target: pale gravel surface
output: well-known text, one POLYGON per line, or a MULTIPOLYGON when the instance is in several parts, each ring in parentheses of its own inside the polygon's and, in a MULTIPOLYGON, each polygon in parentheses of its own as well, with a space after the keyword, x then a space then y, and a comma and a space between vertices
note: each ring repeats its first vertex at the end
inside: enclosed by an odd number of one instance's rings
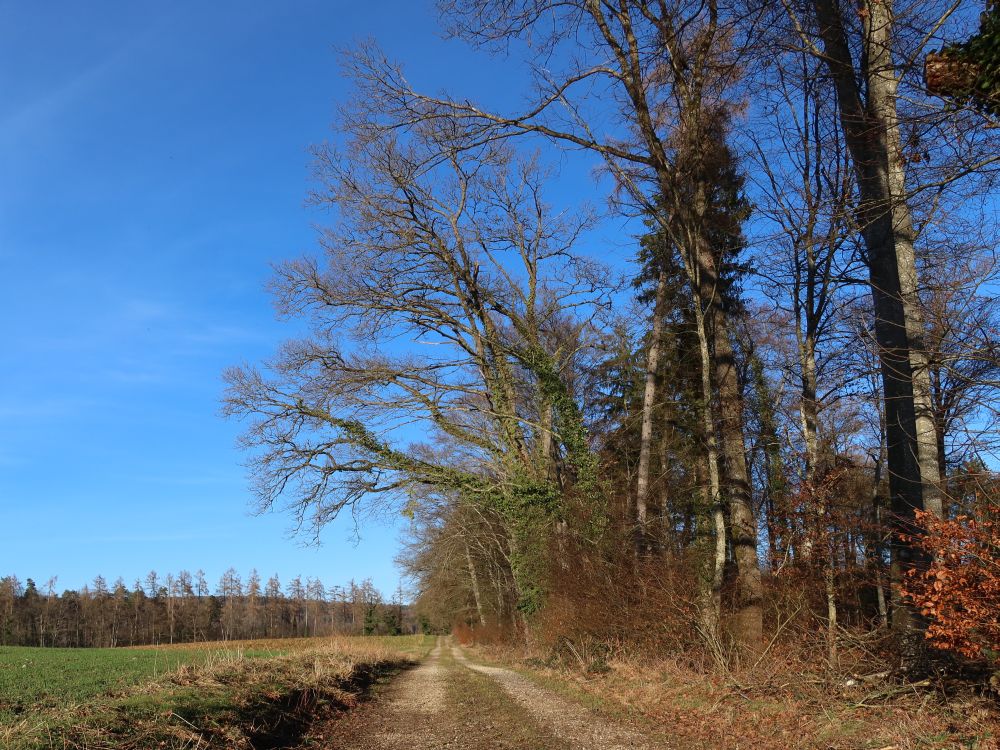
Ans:
POLYGON ((586 709, 533 683, 525 677, 507 669, 474 664, 466 659, 460 648, 455 648, 454 655, 456 660, 471 670, 487 675, 498 681, 507 693, 542 725, 547 727, 573 747, 590 750, 651 750, 652 746, 642 737, 633 731, 623 727, 615 726, 595 716, 586 709))
POLYGON ((440 664, 442 646, 440 641, 430 654, 425 662, 410 673, 406 674, 397 686, 392 706, 394 710, 404 714, 410 712, 426 716, 432 716, 445 710, 445 670, 440 664))
POLYGON ((472 663, 449 639, 441 639, 425 661, 398 676, 378 698, 339 718, 324 731, 319 746, 329 750, 429 750, 436 747, 470 750, 651 750, 665 746, 654 744, 633 730, 613 724, 569 700, 535 684, 511 670, 472 663))
POLYGON ((438 644, 423 663, 397 677, 378 701, 355 711, 338 721, 330 748, 350 748, 360 750, 415 750, 425 748, 462 748, 459 726, 449 721, 445 693, 444 670, 440 664, 442 643, 440 639, 438 644))

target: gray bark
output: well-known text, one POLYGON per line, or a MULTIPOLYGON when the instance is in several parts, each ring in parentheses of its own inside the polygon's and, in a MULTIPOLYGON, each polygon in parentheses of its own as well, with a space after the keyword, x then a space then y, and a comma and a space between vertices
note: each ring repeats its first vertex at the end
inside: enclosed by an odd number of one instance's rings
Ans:
POLYGON ((726 480, 726 497, 729 514, 730 538, 732 553, 737 565, 736 596, 736 628, 745 642, 752 643, 760 640, 763 634, 763 615, 762 610, 763 588, 757 550, 757 527, 753 512, 751 488, 743 435, 742 413, 743 407, 734 354, 721 308, 716 302, 713 325, 716 385, 718 391, 719 407, 718 421, 726 480))
POLYGON ((836 668, 838 664, 837 631, 838 625, 838 614, 836 596, 836 558, 835 551, 836 547, 833 538, 827 540, 829 550, 824 573, 824 579, 827 608, 827 636, 828 660, 831 668, 836 668))
POLYGON ((726 554, 726 529, 724 520, 722 490, 719 463, 719 452, 711 375, 712 369, 712 360, 705 316, 701 306, 697 301, 694 307, 696 326, 699 343, 702 401, 701 412, 706 454, 705 466, 708 483, 703 489, 703 503, 711 518, 714 544, 706 564, 700 595, 700 612, 703 627, 709 637, 717 637, 721 606, 721 594, 726 554))
POLYGON ((641 424, 640 451, 637 473, 636 500, 636 542, 640 551, 646 550, 649 543, 648 522, 648 504, 650 480, 651 447, 653 431, 653 414, 656 397, 656 380, 659 367, 664 310, 667 282, 667 273, 661 270, 658 277, 652 319, 649 348, 647 353, 641 424))
POLYGON ((796 331, 799 341, 799 352, 801 375, 801 384, 800 418, 805 450, 805 470, 804 479, 807 484, 813 481, 819 458, 817 385, 816 358, 816 341, 815 332, 807 327, 803 332, 799 319, 796 319, 796 331))
POLYGON ((486 620, 481 599, 478 578, 468 545, 464 544, 464 549, 474 600, 480 624, 486 626, 486 620))
POLYGON ((839 4, 833 0, 815 0, 825 61, 834 80, 843 130, 853 159, 859 191, 858 217, 867 252, 883 383, 891 512, 897 532, 893 538, 894 625, 901 631, 922 630, 923 624, 919 615, 899 598, 898 586, 904 571, 926 562, 921 554, 899 535, 913 530, 914 512, 920 508, 941 516, 942 508, 926 352, 923 345, 923 322, 917 303, 917 279, 912 216, 906 198, 896 98, 897 81, 891 54, 892 30, 892 3, 867 0, 863 4, 864 54, 859 71, 852 57, 839 4), (865 81, 864 95, 858 85, 858 73, 865 81))

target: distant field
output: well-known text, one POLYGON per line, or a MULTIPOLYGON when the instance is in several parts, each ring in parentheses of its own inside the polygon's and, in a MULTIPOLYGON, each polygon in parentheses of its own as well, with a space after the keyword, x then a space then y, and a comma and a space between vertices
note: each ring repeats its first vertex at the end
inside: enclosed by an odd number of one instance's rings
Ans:
MULTIPOLYGON (((219 647, 209 649, 208 645, 194 648, 94 649, 69 649, 10 647, 0 647, 0 723, 24 711, 71 701, 75 702, 157 678, 184 665, 199 665, 228 653, 219 647)), ((265 652, 245 651, 245 657, 264 656, 265 652)))
POLYGON ((321 693, 325 688, 337 693, 359 670, 399 663, 427 652, 429 640, 422 636, 318 638, 215 642, 166 646, 106 649, 65 649, 0 647, 0 748, 86 747, 96 737, 107 747, 141 747, 127 739, 132 728, 146 742, 165 742, 164 747, 181 747, 193 739, 210 748, 213 735, 226 736, 243 718, 252 722, 256 717, 244 714, 255 704, 266 714, 266 700, 278 700, 307 686, 321 693), (204 727, 204 732, 190 738, 190 727, 204 727))

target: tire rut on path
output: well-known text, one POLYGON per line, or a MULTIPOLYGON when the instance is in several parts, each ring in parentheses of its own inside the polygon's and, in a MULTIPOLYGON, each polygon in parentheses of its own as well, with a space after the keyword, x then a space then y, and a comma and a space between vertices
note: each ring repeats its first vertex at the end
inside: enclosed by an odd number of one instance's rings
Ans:
POLYGON ((653 746, 639 734, 623 727, 613 725, 594 716, 592 712, 533 683, 522 675, 508 669, 470 663, 458 648, 454 653, 455 659, 467 668, 495 679, 514 700, 528 711, 538 723, 549 728, 554 734, 567 742, 571 747, 589 750, 652 750, 653 746))
POLYGON ((424 662, 396 678, 378 700, 359 708, 337 721, 333 737, 326 737, 323 743, 332 748, 356 748, 360 750, 415 750, 419 748, 459 747, 457 734, 448 731, 448 722, 438 720, 446 711, 444 670, 441 665, 442 644, 441 639, 424 662))

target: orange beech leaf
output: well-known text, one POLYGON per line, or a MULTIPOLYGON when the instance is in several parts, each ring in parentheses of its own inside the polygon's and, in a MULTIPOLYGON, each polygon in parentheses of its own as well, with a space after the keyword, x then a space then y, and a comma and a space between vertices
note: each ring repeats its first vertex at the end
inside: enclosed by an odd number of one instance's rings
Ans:
POLYGON ((908 539, 933 559, 927 570, 909 570, 903 581, 904 593, 930 622, 925 636, 937 647, 954 651, 970 658, 982 657, 984 653, 1000 651, 1000 527, 991 519, 1000 515, 1000 506, 993 504, 988 507, 983 519, 976 520, 964 515, 951 519, 942 520, 924 512, 916 513, 923 533, 908 535, 908 539))

